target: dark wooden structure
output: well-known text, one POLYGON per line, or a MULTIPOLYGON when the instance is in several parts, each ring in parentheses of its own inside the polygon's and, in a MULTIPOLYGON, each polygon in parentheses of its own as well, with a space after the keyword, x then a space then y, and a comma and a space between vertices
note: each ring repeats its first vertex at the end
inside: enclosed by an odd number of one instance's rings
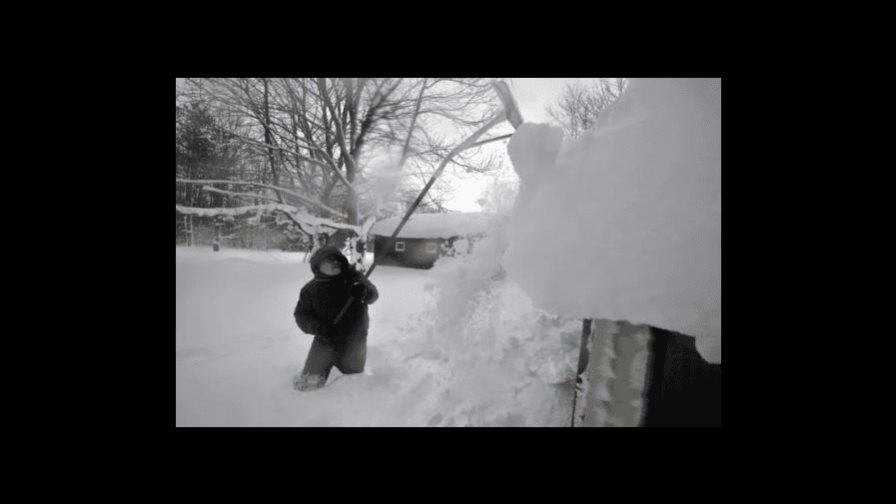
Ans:
POLYGON ((697 351, 695 337, 651 327, 650 362, 645 390, 646 402, 641 427, 721 427, 721 364, 712 364, 704 360, 697 351))
POLYGON ((397 237, 389 250, 384 250, 389 237, 387 236, 373 235, 373 250, 377 263, 381 265, 398 266, 425 269, 431 268, 437 259, 452 250, 454 243, 459 237, 441 238, 407 238, 397 237))
POLYGON ((485 236, 489 229, 492 217, 477 213, 442 213, 413 215, 390 246, 386 246, 392 233, 399 224, 399 219, 394 217, 377 222, 371 229, 369 242, 372 246, 376 264, 426 269, 432 268, 437 259, 446 255, 467 253, 471 251, 474 242, 485 236), (459 239, 465 242, 458 243, 459 239))

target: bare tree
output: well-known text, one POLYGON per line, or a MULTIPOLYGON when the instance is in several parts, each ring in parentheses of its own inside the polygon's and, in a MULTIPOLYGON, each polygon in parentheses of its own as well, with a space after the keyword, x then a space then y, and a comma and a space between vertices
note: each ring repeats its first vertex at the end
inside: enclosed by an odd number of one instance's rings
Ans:
MULTIPOLYGON (((362 229, 363 216, 372 214, 373 201, 363 201, 369 194, 365 171, 371 156, 384 151, 400 149, 395 171, 402 174, 411 187, 431 173, 448 154, 457 140, 445 131, 462 135, 487 123, 500 106, 488 79, 378 79, 352 78, 240 79, 184 79, 178 86, 178 99, 188 98, 207 104, 224 126, 226 134, 243 145, 255 162, 256 169, 219 177, 218 188, 203 187, 206 192, 252 201, 256 207, 267 202, 291 205, 298 211, 325 216, 362 229), (226 181, 250 183, 254 192, 247 192, 226 181)), ((491 160, 481 163, 475 161, 470 150, 451 158, 452 166, 469 173, 485 171, 497 164, 491 160)), ((429 202, 435 209, 442 209, 437 190, 429 202)), ((178 183, 199 184, 203 182, 187 175, 178 183)), ((393 196, 401 201, 401 193, 393 196)))
MULTIPOLYGON (((431 170, 449 152, 454 140, 438 134, 440 128, 459 131, 480 127, 496 110, 498 105, 488 80, 483 79, 187 79, 195 89, 216 106, 220 113, 241 119, 242 130, 235 135, 266 155, 268 175, 259 182, 281 185, 305 194, 331 206, 344 208, 348 222, 357 224, 361 220, 358 212, 360 191, 356 182, 362 182, 366 155, 379 150, 402 146, 400 167, 407 162, 418 165, 416 169, 431 170)), ((454 165, 466 171, 480 171, 489 167, 472 162, 472 152, 466 152, 451 161, 454 165)))
POLYGON ((557 122, 568 136, 576 137, 593 126, 602 110, 618 99, 627 84, 627 80, 619 77, 614 79, 597 79, 588 85, 577 81, 566 85, 561 95, 555 104, 547 106, 545 110, 549 116, 557 122))
POLYGON ((481 197, 477 201, 483 211, 498 214, 504 214, 510 212, 512 209, 518 193, 518 184, 511 180, 494 177, 484 190, 481 197))

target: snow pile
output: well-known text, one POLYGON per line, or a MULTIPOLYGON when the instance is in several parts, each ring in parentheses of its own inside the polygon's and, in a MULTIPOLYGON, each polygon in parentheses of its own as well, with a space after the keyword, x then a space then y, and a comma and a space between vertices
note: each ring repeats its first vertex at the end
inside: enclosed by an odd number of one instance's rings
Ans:
POLYGON ((470 253, 440 258, 430 272, 432 277, 425 287, 432 295, 431 305, 421 313, 417 327, 422 336, 417 342, 416 365, 428 365, 434 381, 435 400, 430 425, 461 426, 563 426, 568 424, 572 405, 572 381, 574 377, 579 335, 579 321, 553 316, 535 308, 519 286, 505 278, 499 260, 505 246, 503 232, 496 222, 470 253))
POLYGON ((634 79, 618 102, 602 112, 594 128, 581 137, 560 142, 559 128, 524 123, 514 134, 507 149, 521 180, 520 196, 508 229, 509 245, 502 261, 511 278, 519 283, 539 308, 577 318, 596 318, 648 324, 697 337, 697 349, 709 362, 721 362, 721 79, 634 79))
MULTIPOLYGON (((453 212, 449 213, 425 214, 413 214, 406 223, 398 236, 405 238, 448 238, 458 236, 464 236, 485 233, 489 227, 492 219, 489 215, 478 213, 453 212)), ((381 236, 391 236, 403 217, 397 216, 375 222, 369 233, 381 236)))

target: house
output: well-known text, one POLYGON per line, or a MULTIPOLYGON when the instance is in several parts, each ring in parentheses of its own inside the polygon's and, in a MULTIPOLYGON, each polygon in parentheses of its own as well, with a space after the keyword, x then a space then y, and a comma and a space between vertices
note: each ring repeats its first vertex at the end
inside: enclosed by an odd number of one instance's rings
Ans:
POLYGON ((451 253, 457 240, 464 239, 468 241, 461 252, 466 252, 474 241, 486 235, 491 221, 487 214, 454 212, 450 213, 415 214, 410 217, 388 250, 386 246, 389 238, 401 221, 400 215, 376 222, 370 230, 371 241, 375 258, 378 265, 388 265, 427 269, 432 267, 438 258, 451 253))

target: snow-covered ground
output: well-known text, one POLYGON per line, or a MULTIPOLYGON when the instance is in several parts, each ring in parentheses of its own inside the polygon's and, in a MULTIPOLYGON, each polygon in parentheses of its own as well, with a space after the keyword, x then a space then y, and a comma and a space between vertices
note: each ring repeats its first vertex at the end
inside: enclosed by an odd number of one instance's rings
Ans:
POLYGON ((209 249, 176 247, 176 426, 568 426, 572 404, 572 382, 582 321, 555 317, 536 309, 520 287, 496 274, 497 263, 459 258, 444 259, 429 271, 379 265, 371 277, 380 292, 380 300, 370 307, 367 373, 343 376, 334 368, 328 387, 312 392, 297 392, 292 389, 292 376, 300 371, 313 338, 297 329, 292 314, 301 286, 313 277, 302 253, 226 250, 215 253, 209 249))

